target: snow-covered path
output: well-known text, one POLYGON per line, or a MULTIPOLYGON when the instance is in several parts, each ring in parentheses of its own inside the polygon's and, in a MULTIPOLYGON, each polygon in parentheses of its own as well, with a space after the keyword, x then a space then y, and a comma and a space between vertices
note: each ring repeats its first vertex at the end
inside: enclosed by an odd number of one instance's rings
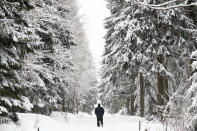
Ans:
POLYGON ((62 116, 62 114, 60 113, 55 113, 50 117, 33 114, 20 114, 21 122, 16 126, 13 124, 0 126, 0 131, 38 131, 38 127, 40 131, 102 131, 132 131, 139 131, 139 121, 142 121, 142 127, 141 131, 145 131, 145 127, 149 131, 162 131, 162 127, 160 124, 156 123, 149 123, 143 119, 139 117, 124 116, 118 115, 110 115, 108 114, 104 116, 104 126, 103 128, 99 127, 101 128, 96 127, 96 120, 95 116, 87 115, 89 114, 80 113, 79 115, 75 115, 69 114, 62 116))
POLYGON ((85 116, 80 117, 80 119, 72 120, 70 122, 70 127, 75 127, 76 125, 79 126, 75 129, 78 131, 80 131, 80 129, 86 131, 95 131, 99 130, 106 131, 130 131, 139 131, 139 121, 142 121, 142 127, 141 131, 144 131, 145 129, 145 128, 151 131, 162 131, 162 128, 160 124, 153 123, 149 123, 142 118, 138 117, 125 116, 119 115, 112 115, 108 114, 104 116, 104 126, 103 128, 99 127, 101 128, 96 127, 96 117, 94 116, 89 116, 83 117, 85 116))

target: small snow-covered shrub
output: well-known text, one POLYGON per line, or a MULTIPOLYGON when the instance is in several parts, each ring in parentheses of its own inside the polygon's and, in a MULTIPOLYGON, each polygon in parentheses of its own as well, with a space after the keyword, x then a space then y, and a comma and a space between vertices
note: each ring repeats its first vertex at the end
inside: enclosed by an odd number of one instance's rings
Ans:
POLYGON ((166 118, 164 122, 164 127, 166 131, 185 131, 185 122, 183 118, 166 118))
POLYGON ((13 113, 9 115, 9 117, 13 122, 17 122, 19 120, 18 116, 14 111, 13 113))
POLYGON ((6 117, 1 117, 0 115, 0 124, 7 124, 11 122, 12 120, 6 117))
POLYGON ((127 111, 128 112, 126 107, 124 107, 121 109, 120 110, 118 113, 118 114, 123 115, 127 115, 127 111))
POLYGON ((9 115, 7 109, 1 106, 0 107, 0 124, 6 124, 12 121, 13 120, 7 117, 9 115))

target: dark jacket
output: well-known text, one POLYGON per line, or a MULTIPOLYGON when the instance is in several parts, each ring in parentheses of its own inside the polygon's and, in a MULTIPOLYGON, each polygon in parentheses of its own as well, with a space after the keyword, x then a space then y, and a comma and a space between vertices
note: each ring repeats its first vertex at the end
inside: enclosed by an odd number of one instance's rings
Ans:
POLYGON ((99 106, 95 109, 95 113, 97 117, 103 117, 104 113, 104 108, 103 108, 99 106))

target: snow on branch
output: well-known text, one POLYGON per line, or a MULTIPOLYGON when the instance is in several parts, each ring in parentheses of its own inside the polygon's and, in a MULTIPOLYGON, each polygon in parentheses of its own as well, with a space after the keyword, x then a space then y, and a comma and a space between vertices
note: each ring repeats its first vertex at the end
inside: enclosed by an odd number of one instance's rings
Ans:
POLYGON ((197 29, 194 29, 184 28, 180 26, 174 25, 175 27, 185 31, 192 32, 197 32, 197 29))
POLYGON ((197 6, 197 2, 195 2, 188 4, 185 2, 186 3, 182 3, 174 5, 168 5, 171 4, 178 1, 179 0, 174 0, 162 3, 163 4, 148 4, 144 2, 141 2, 137 0, 135 1, 137 5, 138 4, 145 6, 149 6, 147 7, 158 10, 166 10, 174 8, 188 7, 193 6, 197 6))

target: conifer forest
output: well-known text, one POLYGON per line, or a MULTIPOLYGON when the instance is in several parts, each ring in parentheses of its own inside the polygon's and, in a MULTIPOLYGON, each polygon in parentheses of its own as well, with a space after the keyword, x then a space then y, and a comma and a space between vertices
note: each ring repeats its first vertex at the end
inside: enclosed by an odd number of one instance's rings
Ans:
MULTIPOLYGON (((106 34, 102 34, 105 41, 101 58, 100 67, 96 68, 94 54, 89 47, 90 41, 82 20, 83 16, 79 15, 80 7, 77 0, 0 0, 0 131, 1 131, 1 125, 20 122, 20 114, 25 114, 29 113, 50 116, 55 112, 64 112, 77 115, 78 113, 82 112, 94 115, 95 105, 99 100, 104 108, 106 113, 130 116, 138 116, 146 121, 159 121, 165 128, 165 130, 154 130, 157 131, 197 131, 197 0, 99 0, 105 2, 110 15, 104 19, 103 24, 106 34), (171 126, 177 126, 173 130, 166 127, 171 126)), ((147 128, 141 131, 155 131, 147 128)))

